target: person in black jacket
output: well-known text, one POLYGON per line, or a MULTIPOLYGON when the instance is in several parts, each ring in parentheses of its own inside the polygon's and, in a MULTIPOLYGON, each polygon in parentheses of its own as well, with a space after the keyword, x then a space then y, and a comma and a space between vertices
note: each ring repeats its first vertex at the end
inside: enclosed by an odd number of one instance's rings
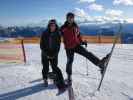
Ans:
POLYGON ((58 65, 58 55, 60 48, 61 39, 59 30, 58 26, 56 22, 57 21, 53 19, 51 20, 50 20, 46 30, 42 33, 41 39, 40 41, 41 55, 43 68, 42 73, 43 78, 45 86, 47 87, 48 85, 48 80, 47 82, 48 77, 49 67, 49 62, 50 62, 52 69, 56 76, 56 81, 57 81, 56 83, 58 84, 56 84, 60 92, 60 90, 62 91, 66 88, 66 84, 65 84, 63 76, 61 71, 57 65, 58 65))

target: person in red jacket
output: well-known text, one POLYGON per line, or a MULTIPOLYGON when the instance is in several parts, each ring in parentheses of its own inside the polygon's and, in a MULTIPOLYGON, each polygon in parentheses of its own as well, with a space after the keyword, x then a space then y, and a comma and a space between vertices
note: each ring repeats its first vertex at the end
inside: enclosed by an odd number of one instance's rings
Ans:
POLYGON ((103 74, 104 69, 104 65, 106 61, 109 56, 109 54, 101 60, 92 53, 88 51, 82 46, 80 45, 86 45, 87 47, 87 42, 83 41, 82 40, 80 35, 80 31, 78 26, 74 20, 75 15, 74 14, 70 12, 70 13, 67 14, 66 19, 67 19, 63 26, 61 27, 61 31, 63 38, 64 43, 66 51, 67 59, 66 71, 68 76, 68 83, 71 84, 72 84, 72 76, 71 78, 72 72, 72 65, 74 58, 74 53, 77 53, 85 57, 89 60, 94 64, 100 68, 101 70, 101 74, 103 74))

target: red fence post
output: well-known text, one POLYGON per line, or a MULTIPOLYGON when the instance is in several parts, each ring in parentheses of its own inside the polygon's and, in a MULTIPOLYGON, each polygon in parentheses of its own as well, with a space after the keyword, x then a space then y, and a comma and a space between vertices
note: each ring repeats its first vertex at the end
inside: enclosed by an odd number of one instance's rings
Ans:
POLYGON ((24 43, 23 38, 21 42, 22 46, 23 54, 24 59, 24 63, 26 63, 26 56, 25 52, 24 43))

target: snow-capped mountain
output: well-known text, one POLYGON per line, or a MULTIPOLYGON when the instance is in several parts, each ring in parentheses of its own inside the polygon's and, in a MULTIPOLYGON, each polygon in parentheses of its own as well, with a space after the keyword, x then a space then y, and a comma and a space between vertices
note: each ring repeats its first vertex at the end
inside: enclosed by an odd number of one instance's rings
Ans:
MULTIPOLYGON (((117 33, 118 33, 119 27, 120 29, 120 24, 118 20, 114 20, 114 22, 102 23, 94 21, 84 20, 80 21, 82 20, 78 20, 75 22, 77 22, 80 28, 81 33, 84 35, 104 35, 111 36, 117 33)), ((40 35, 45 29, 48 23, 48 20, 44 19, 46 20, 43 20, 37 23, 32 23, 25 25, 27 26, 22 26, 6 27, 8 28, 0 26, 0 37, 21 37, 19 36, 24 37, 31 37, 40 36, 40 35)), ((123 43, 133 43, 133 23, 129 23, 125 22, 121 24, 122 26, 122 30, 120 31, 124 34, 122 36, 123 43)), ((58 22, 58 25, 60 26, 63 24, 60 22, 58 22)))

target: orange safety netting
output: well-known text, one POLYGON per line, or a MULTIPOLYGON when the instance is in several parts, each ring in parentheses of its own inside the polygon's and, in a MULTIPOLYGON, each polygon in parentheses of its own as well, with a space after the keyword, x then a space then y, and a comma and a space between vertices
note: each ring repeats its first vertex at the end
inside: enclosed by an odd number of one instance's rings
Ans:
POLYGON ((0 63, 13 63, 11 62, 16 63, 20 63, 24 62, 24 57, 22 44, 21 43, 17 44, 9 42, 10 43, 4 42, 6 43, 3 42, 1 43, 0 44, 0 63))

